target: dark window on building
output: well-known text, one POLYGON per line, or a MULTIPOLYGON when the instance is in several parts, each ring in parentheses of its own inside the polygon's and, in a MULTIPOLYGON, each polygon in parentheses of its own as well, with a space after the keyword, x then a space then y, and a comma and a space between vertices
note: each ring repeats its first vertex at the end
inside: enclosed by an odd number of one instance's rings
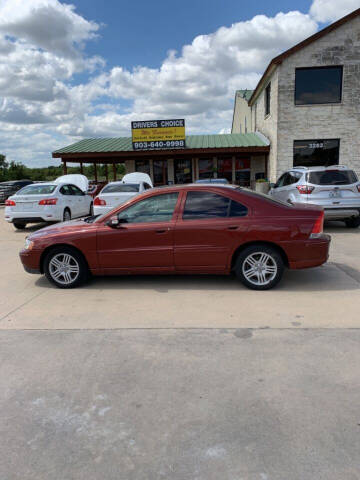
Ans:
POLYGON ((202 192, 194 191, 187 194, 183 216, 183 220, 220 218, 245 216, 247 213, 247 208, 239 203, 223 196, 209 192, 202 192))
POLYGON ((270 110, 271 94, 271 83, 269 83, 265 90, 265 116, 270 114, 270 110))
POLYGON ((192 183, 192 160, 190 159, 177 159, 173 161, 175 162, 174 163, 175 183, 180 184, 192 183))
POLYGON ((339 150, 340 142, 337 138, 333 140, 312 140, 294 141, 294 155, 293 160, 294 166, 324 166, 337 165, 339 162, 339 150))
POLYGON ((153 163, 154 185, 166 185, 168 182, 168 171, 167 160, 154 160, 153 163))
POLYGON ((335 66, 333 67, 297 68, 295 73, 296 77, 295 82, 295 104, 298 105, 325 104, 330 103, 340 103, 342 95, 342 82, 343 66, 335 66))

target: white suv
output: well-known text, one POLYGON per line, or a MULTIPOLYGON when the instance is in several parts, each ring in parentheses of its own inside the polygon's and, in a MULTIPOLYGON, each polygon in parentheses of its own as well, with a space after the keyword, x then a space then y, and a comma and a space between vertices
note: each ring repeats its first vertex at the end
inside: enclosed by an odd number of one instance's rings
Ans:
POLYGON ((295 167, 281 175, 276 184, 272 184, 269 195, 280 200, 291 203, 315 204, 324 207, 325 218, 329 219, 345 221, 346 225, 351 228, 355 228, 360 226, 360 183, 355 172, 345 166, 337 165, 326 167, 295 167))

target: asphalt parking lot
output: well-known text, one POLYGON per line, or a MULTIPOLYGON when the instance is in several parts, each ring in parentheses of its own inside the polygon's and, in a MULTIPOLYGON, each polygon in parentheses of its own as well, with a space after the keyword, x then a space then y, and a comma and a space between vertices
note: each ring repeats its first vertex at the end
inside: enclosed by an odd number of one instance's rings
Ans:
POLYGON ((160 480, 358 480, 360 476, 360 375, 359 287, 360 283, 360 230, 348 230, 338 222, 325 227, 333 238, 329 263, 317 269, 286 273, 280 287, 268 292, 249 291, 231 277, 129 277, 99 278, 79 289, 64 291, 51 286, 44 277, 25 274, 18 258, 25 236, 37 226, 22 232, 5 223, 0 208, 0 366, 0 480, 160 480))
POLYGON ((12 225, 5 222, 0 208, 0 234, 1 242, 0 261, 2 272, 0 279, 1 302, 0 307, 0 329, 73 329, 132 328, 270 328, 313 327, 323 328, 336 327, 357 327, 359 312, 360 262, 360 229, 347 229, 340 223, 332 223, 325 230, 332 235, 330 259, 326 265, 313 269, 298 271, 287 271, 281 283, 276 289, 265 292, 250 291, 244 287, 233 277, 217 276, 158 276, 94 278, 90 283, 80 288, 68 291, 58 289, 49 284, 45 277, 25 273, 18 257, 18 252, 23 246, 25 237, 36 227, 29 227, 24 231, 15 231, 12 225))

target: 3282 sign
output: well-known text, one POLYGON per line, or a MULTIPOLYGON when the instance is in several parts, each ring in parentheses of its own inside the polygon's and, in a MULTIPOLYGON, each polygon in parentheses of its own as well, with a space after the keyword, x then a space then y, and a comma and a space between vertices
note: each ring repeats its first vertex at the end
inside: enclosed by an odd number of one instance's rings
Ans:
POLYGON ((174 119, 170 120, 137 121, 131 123, 132 135, 132 142, 134 150, 176 149, 185 148, 185 119, 174 119))

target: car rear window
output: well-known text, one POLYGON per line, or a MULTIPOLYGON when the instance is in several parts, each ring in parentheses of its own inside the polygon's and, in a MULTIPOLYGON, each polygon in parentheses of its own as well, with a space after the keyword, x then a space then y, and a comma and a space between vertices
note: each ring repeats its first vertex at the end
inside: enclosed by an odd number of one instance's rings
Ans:
POLYGON ((308 173, 308 182, 312 184, 319 185, 345 185, 352 184, 358 181, 357 176, 354 171, 350 170, 328 170, 324 171, 317 171, 308 173))
POLYGON ((138 184, 115 184, 111 185, 112 184, 105 186, 101 193, 120 193, 135 192, 139 192, 140 185, 138 184))
POLYGON ((23 188, 17 192, 17 195, 36 195, 40 194, 40 195, 53 193, 57 186, 55 185, 45 185, 42 184, 38 185, 30 185, 23 188))
POLYGON ((187 194, 183 216, 183 220, 186 220, 220 218, 246 216, 247 214, 247 207, 227 197, 210 192, 189 191, 187 194))

